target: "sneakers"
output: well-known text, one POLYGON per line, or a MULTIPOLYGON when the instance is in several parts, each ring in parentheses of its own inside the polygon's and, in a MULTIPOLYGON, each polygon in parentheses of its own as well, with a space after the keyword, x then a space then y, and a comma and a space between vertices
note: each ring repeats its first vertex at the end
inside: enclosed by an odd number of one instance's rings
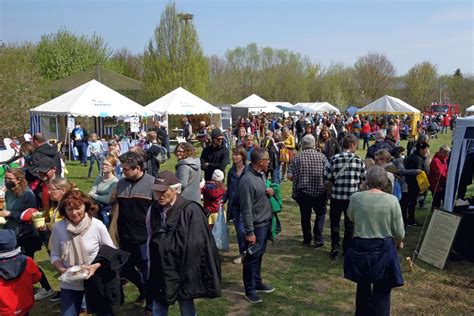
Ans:
POLYGON ((271 293, 275 291, 275 288, 269 285, 261 284, 256 287, 256 291, 259 292, 267 293, 271 293))
POLYGON ((36 293, 34 296, 35 301, 37 301, 45 299, 50 297, 54 295, 55 295, 55 291, 53 289, 47 290, 43 288, 40 288, 36 293))
POLYGON ((324 246, 324 242, 316 242, 314 243, 315 247, 315 248, 319 248, 324 246))
POLYGON ((55 302, 60 301, 61 298, 59 290, 58 292, 54 292, 56 293, 51 297, 50 297, 49 301, 51 302, 55 302))
POLYGON ((234 259, 233 262, 235 264, 241 264, 242 262, 243 257, 244 256, 240 255, 234 259))
POLYGON ((336 246, 332 248, 330 252, 330 257, 331 259, 335 259, 338 255, 340 251, 339 246, 336 246))
POLYGON ((249 293, 245 295, 245 299, 249 302, 253 304, 257 304, 262 302, 262 300, 258 295, 249 293))
POLYGON ((469 201, 461 199, 457 199, 455 203, 456 206, 468 206, 470 205, 469 201))

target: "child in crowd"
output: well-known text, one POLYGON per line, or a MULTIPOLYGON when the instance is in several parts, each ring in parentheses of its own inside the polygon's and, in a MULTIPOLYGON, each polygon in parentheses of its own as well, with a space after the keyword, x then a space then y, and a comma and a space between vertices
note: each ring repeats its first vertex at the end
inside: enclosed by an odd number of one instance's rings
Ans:
POLYGON ((97 166, 100 173, 100 169, 104 155, 105 150, 102 142, 98 140, 97 133, 93 133, 89 135, 89 140, 88 151, 90 154, 90 165, 88 173, 88 178, 92 177, 91 176, 92 171, 94 163, 97 162, 97 166))
POLYGON ((204 203, 204 207, 210 214, 208 219, 209 223, 209 228, 212 229, 217 220, 219 209, 222 205, 222 201, 225 191, 224 178, 224 174, 221 170, 217 169, 213 172, 212 181, 206 181, 202 190, 203 197, 204 203))
POLYGON ((1 229, 0 232, 0 297, 0 315, 27 315, 29 311, 33 308, 34 300, 33 284, 38 283, 42 275, 33 259, 22 254, 20 248, 16 248, 17 244, 15 231, 7 229, 1 229))

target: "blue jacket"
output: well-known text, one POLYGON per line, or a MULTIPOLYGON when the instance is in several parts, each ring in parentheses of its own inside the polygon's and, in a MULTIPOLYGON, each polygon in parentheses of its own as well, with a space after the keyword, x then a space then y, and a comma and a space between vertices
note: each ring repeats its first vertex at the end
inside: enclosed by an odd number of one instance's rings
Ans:
POLYGON ((231 218, 236 218, 239 214, 238 191, 238 185, 241 177, 245 174, 246 169, 245 167, 241 174, 239 178, 237 175, 237 170, 235 165, 231 165, 233 166, 228 170, 227 179, 227 190, 224 196, 224 200, 227 204, 227 211, 231 218))

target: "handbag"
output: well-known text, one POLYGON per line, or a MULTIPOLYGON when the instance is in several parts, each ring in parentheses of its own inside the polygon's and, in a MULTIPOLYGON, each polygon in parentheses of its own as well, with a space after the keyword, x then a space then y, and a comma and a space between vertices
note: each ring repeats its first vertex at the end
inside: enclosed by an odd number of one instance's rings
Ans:
POLYGON ((416 179, 421 193, 423 193, 429 189, 430 185, 427 175, 424 170, 421 173, 417 174, 416 179))
POLYGON ((224 251, 228 251, 229 249, 229 231, 224 214, 222 205, 220 205, 219 208, 217 220, 212 230, 212 234, 214 237, 217 249, 224 251))
POLYGON ((281 148, 279 154, 279 158, 280 162, 288 163, 290 160, 290 153, 288 149, 286 148, 281 148))

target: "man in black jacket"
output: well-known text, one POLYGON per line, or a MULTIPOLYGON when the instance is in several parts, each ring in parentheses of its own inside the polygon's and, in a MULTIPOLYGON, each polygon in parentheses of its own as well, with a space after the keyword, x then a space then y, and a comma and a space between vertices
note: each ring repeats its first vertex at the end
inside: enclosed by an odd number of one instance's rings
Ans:
POLYGON ((53 159, 55 163, 56 173, 57 176, 61 176, 62 171, 61 162, 58 151, 46 142, 45 136, 41 133, 36 133, 32 138, 35 149, 32 155, 31 168, 30 172, 38 178, 38 163, 42 158, 47 157, 53 159))
POLYGON ((212 141, 211 145, 203 149, 200 159, 201 163, 201 169, 205 172, 205 181, 211 181, 214 170, 218 169, 224 171, 226 167, 230 162, 229 154, 229 150, 223 144, 224 136, 222 132, 219 128, 216 128, 211 131, 211 137, 212 141))
POLYGON ((169 306, 178 301, 180 309, 182 315, 196 315, 194 303, 194 298, 213 298, 221 296, 220 285, 220 264, 219 257, 215 242, 207 226, 207 219, 201 206, 180 196, 180 184, 177 177, 168 171, 158 173, 152 188, 156 193, 158 200, 154 202, 147 214, 146 222, 149 244, 148 244, 150 263, 149 285, 153 299, 153 314, 166 316, 169 306))

